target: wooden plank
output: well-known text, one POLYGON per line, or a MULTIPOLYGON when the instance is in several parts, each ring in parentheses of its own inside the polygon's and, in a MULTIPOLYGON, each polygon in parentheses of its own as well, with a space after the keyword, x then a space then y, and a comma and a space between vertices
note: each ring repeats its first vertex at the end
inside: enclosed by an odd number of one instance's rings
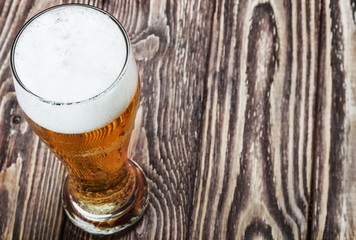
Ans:
MULTIPOLYGON (((151 189, 151 201, 144 218, 134 227, 123 233, 109 238, 119 237, 130 239, 179 239, 188 238, 189 228, 189 219, 193 210, 192 204, 196 182, 203 102, 204 87, 209 49, 213 4, 206 1, 153 1, 72 1, 86 3, 103 8, 111 13, 121 21, 129 33, 141 75, 141 101, 132 138, 130 155, 140 164, 148 176, 151 189)), ((65 173, 61 165, 32 131, 22 118, 19 122, 20 111, 15 98, 8 58, 12 41, 17 32, 27 19, 39 11, 62 2, 50 1, 5 1, 2 5, 0 23, 1 28, 0 42, 2 47, 0 58, 2 62, 0 75, 1 85, 1 128, 0 142, 1 146, 0 177, 0 208, 12 210, 0 214, 0 233, 7 239, 92 239, 96 237, 86 233, 75 227, 65 218, 60 201, 60 191, 65 173)))
POLYGON ((210 46, 209 74, 205 88, 205 102, 201 145, 197 179, 197 190, 194 196, 194 209, 191 233, 192 239, 251 239, 255 237, 262 239, 307 239, 307 231, 311 193, 312 155, 316 82, 317 78, 319 1, 237 1, 221 0, 216 2, 214 11, 213 34, 210 46))
POLYGON ((313 221, 311 232, 311 239, 356 239, 356 161, 355 145, 356 141, 356 109, 355 104, 356 84, 356 70, 355 66, 356 56, 356 1, 341 1, 325 0, 323 6, 320 49, 320 70, 318 88, 318 98, 316 136, 315 167, 313 221))
POLYGON ((150 179, 151 194, 150 205, 143 220, 131 234, 130 237, 136 239, 189 239, 190 216, 193 210, 193 201, 199 157, 199 150, 204 88, 204 77, 206 77, 213 6, 212 1, 130 1, 120 5, 120 9, 111 12, 126 26, 131 38, 134 51, 139 66, 142 79, 141 87, 142 91, 140 106, 138 112, 131 146, 133 159, 139 162, 150 179), (120 11, 129 15, 121 16, 120 11))

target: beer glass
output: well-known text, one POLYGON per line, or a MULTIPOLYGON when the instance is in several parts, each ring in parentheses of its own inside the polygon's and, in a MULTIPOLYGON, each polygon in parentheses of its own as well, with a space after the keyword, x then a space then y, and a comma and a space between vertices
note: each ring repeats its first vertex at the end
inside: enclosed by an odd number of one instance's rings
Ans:
POLYGON ((138 221, 148 204, 148 186, 145 175, 139 166, 127 157, 127 151, 139 100, 140 87, 138 70, 132 52, 128 36, 122 25, 109 13, 92 6, 79 4, 65 4, 50 8, 38 14, 28 21, 19 32, 14 41, 11 52, 11 66, 17 99, 27 121, 34 131, 65 166, 68 173, 62 192, 62 202, 68 218, 76 225, 84 230, 94 234, 110 234, 122 230, 138 221))

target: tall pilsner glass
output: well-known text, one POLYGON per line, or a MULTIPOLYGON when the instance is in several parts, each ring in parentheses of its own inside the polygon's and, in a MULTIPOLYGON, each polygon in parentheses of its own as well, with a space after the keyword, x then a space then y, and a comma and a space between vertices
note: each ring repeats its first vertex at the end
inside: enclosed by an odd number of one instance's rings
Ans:
POLYGON ((63 188, 63 203, 66 214, 75 225, 93 234, 108 234, 120 231, 136 222, 142 215, 148 203, 148 187, 145 175, 137 164, 127 158, 127 150, 139 101, 140 88, 138 71, 132 53, 128 36, 122 25, 112 16, 104 11, 88 5, 74 4, 67 4, 53 7, 38 14, 28 21, 20 31, 13 44, 11 54, 11 64, 17 98, 28 123, 64 165, 69 173, 63 188))

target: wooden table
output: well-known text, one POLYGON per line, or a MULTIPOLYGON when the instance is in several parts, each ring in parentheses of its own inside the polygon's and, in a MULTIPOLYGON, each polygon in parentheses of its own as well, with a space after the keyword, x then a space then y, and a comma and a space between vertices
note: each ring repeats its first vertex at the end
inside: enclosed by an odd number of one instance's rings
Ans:
MULTIPOLYGON (((128 231, 106 238, 114 239, 356 239, 356 64, 356 0, 295 0, 291 1, 273 0, 269 1, 193 0, 110 1, 88 0, 83 2, 105 9, 121 21, 129 33, 142 78, 140 104, 130 147, 130 155, 142 166, 148 177, 151 190, 149 206, 142 220, 128 231)), ((104 239, 85 233, 71 224, 62 210, 60 192, 66 174, 62 165, 32 131, 21 116, 14 90, 9 63, 9 53, 13 39, 25 21, 41 10, 63 2, 46 0, 0 0, 0 239, 104 239)))

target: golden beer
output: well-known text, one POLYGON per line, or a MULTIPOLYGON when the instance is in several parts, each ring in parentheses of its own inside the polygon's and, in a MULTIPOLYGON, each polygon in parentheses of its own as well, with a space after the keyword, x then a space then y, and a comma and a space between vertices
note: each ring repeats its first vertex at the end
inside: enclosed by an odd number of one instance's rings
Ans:
POLYGON ((77 134, 64 134, 51 131, 39 126, 30 119, 26 118, 32 128, 41 138, 57 157, 63 162, 73 179, 75 179, 75 187, 85 194, 85 192, 99 194, 105 194, 105 191, 111 188, 121 182, 125 182, 129 181, 127 171, 127 150, 137 108, 139 97, 139 89, 138 87, 136 93, 129 106, 116 120, 102 128, 85 133, 77 134))
MULTIPOLYGON (((141 217, 148 203, 148 185, 144 174, 138 165, 127 158, 127 151, 139 101, 140 88, 139 79, 134 59, 133 59, 127 35, 120 23, 109 14, 110 21, 114 21, 122 33, 125 44, 126 57, 124 62, 112 54, 111 59, 119 59, 117 65, 121 64, 122 68, 121 74, 110 82, 98 85, 102 89, 92 94, 82 93, 80 89, 73 93, 66 93, 65 83, 60 83, 67 75, 61 76, 62 72, 73 71, 73 82, 78 74, 82 74, 78 81, 89 91, 93 91, 91 85, 96 85, 96 81, 103 81, 90 76, 98 73, 75 72, 63 59, 63 66, 58 67, 59 80, 38 80, 37 85, 29 89, 32 83, 29 79, 37 74, 30 71, 31 60, 26 62, 27 52, 41 51, 37 48, 27 50, 23 45, 31 49, 24 40, 31 42, 31 31, 38 31, 33 27, 29 29, 21 40, 21 36, 29 23, 21 30, 14 43, 11 55, 11 64, 15 80, 15 88, 20 105, 24 112, 26 119, 34 131, 65 166, 68 171, 69 175, 63 189, 63 203, 67 215, 74 224, 89 232, 96 234, 108 234, 119 231, 131 225, 141 217), (53 91, 55 101, 46 99, 53 96, 41 97, 47 94, 47 88, 51 88, 51 84, 57 84, 60 92, 53 91), (61 99, 68 94, 67 102, 57 102, 56 98, 61 99), (54 81, 47 86, 47 81, 54 81), (20 49, 16 53, 16 46, 20 49), (77 99, 79 93, 82 97, 77 99), (107 124, 108 119, 113 119, 107 124)), ((45 17, 42 24, 39 19, 37 25, 46 27, 47 22, 53 20, 54 26, 61 17, 70 22, 70 15, 91 14, 104 24, 108 20, 90 11, 96 11, 100 14, 109 15, 98 8, 76 4, 58 6, 45 11, 34 18, 40 18, 42 13, 45 17)), ((60 37, 68 35, 63 28, 59 33, 60 37)), ((76 48, 69 47, 65 52, 75 52, 76 48)), ((102 69, 107 69, 105 55, 103 53, 104 63, 102 69)), ((58 60, 50 57, 48 61, 58 62, 58 60)), ((119 35, 113 37, 115 43, 119 35)), ((69 61, 76 58, 70 55, 69 61)), ((60 48, 62 43, 52 49, 60 48)), ((108 78, 105 71, 103 79, 108 78)), ((116 62, 111 69, 116 69, 116 62)), ((113 26, 109 26, 111 32, 113 26)), ((107 41, 106 39, 97 42, 107 41)), ((113 47, 113 51, 118 50, 113 47)))

